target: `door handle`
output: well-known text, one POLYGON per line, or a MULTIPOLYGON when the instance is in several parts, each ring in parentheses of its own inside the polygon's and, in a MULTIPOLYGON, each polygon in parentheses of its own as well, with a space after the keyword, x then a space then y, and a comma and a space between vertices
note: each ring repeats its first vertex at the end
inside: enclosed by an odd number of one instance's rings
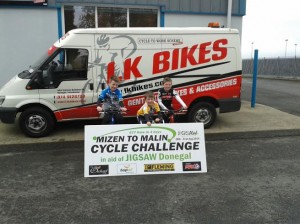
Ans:
POLYGON ((90 90, 94 90, 94 86, 93 83, 89 83, 89 86, 90 90))

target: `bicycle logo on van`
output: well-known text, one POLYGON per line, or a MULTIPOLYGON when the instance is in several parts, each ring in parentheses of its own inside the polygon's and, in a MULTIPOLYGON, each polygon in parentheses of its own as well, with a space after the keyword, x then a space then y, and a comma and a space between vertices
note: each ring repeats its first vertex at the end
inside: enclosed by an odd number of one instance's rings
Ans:
POLYGON ((134 54, 137 49, 137 45, 134 39, 127 35, 120 35, 112 37, 105 34, 101 34, 97 39, 96 43, 97 41, 98 48, 96 57, 89 67, 91 68, 95 66, 100 67, 100 72, 97 76, 98 82, 97 93, 99 89, 102 82, 106 82, 113 75, 124 78, 124 72, 123 61, 130 57, 130 56, 134 54), (113 48, 110 46, 119 46, 113 48))

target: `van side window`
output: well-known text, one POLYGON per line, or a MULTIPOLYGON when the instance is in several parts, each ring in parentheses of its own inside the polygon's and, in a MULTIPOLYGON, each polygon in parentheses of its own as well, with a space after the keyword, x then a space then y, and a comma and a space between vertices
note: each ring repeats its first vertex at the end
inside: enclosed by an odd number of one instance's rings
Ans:
POLYGON ((88 64, 88 50, 84 49, 60 49, 53 57, 51 60, 42 67, 43 85, 44 88, 57 88, 62 82, 66 81, 87 80, 88 64))

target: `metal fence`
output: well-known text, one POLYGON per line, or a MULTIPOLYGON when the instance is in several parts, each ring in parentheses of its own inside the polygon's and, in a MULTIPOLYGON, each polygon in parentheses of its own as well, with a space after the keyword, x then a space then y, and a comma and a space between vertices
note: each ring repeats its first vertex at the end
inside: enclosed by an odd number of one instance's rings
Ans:
MULTIPOLYGON (((300 58, 263 58, 258 60, 258 75, 271 76, 281 77, 296 78, 300 78, 300 58)), ((243 74, 253 74, 253 59, 244 59, 242 63, 243 69, 243 74)))

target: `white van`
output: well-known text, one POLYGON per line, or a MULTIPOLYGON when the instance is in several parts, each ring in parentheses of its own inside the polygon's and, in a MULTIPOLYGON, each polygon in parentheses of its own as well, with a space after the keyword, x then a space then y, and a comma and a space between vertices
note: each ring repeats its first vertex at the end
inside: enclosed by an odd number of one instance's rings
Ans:
MULTIPOLYGON (((48 135, 58 122, 80 119, 98 119, 99 115, 96 109, 96 103, 99 95, 112 75, 118 75, 122 81, 119 87, 122 92, 125 106, 130 109, 127 116, 136 116, 136 112, 144 102, 143 94, 147 91, 151 90, 155 92, 162 87, 162 79, 167 76, 172 78, 174 87, 188 107, 187 117, 190 122, 203 122, 206 128, 214 123, 218 107, 220 113, 238 111, 241 105, 240 95, 241 87, 242 67, 239 32, 235 29, 215 28, 113 28, 81 29, 71 30, 51 46, 42 59, 36 64, 18 74, 0 89, 0 118, 3 123, 14 123, 17 114, 20 113, 19 124, 22 131, 30 137, 40 137, 48 135)), ((181 107, 174 100, 174 109, 181 107)))

